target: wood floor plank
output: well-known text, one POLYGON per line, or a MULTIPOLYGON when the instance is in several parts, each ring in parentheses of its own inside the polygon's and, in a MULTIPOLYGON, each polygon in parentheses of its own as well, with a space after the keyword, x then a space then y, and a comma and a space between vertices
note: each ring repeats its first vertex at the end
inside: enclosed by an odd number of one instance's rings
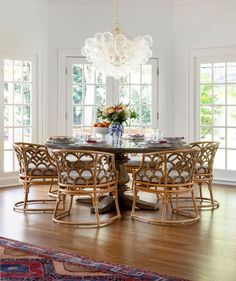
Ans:
MULTIPOLYGON (((98 229, 83 229, 70 226, 59 225, 51 221, 51 214, 24 214, 13 211, 13 203, 23 198, 23 187, 0 188, 0 236, 6 237, 35 244, 41 246, 60 250, 69 251, 96 259, 130 266, 198 281, 236 281, 236 187, 214 185, 214 195, 220 203, 220 208, 213 211, 201 211, 201 219, 199 223, 185 226, 158 226, 131 220, 130 215, 130 210, 122 211, 122 219, 106 227, 98 229)), ((45 192, 42 190, 38 191, 35 189, 30 192, 33 197, 45 192)), ((83 207, 80 211, 85 214, 83 207)))

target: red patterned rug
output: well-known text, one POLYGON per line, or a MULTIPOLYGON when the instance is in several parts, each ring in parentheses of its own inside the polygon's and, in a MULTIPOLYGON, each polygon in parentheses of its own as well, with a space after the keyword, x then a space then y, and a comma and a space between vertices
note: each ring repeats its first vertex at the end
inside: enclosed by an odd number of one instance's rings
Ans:
POLYGON ((146 272, 139 269, 124 266, 116 264, 112 264, 101 261, 97 261, 86 257, 73 254, 66 252, 61 252, 30 244, 0 237, 0 280, 35 281, 43 280, 52 281, 60 281, 65 280, 69 281, 76 280, 83 280, 96 281, 94 280, 133 281, 139 280, 148 281, 188 281, 185 279, 181 279, 152 272, 146 272))

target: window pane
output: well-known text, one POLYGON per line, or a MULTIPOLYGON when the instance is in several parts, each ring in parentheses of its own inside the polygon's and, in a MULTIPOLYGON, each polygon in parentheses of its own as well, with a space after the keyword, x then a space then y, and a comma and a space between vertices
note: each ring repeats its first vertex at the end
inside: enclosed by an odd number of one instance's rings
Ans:
POLYGON ((30 103, 31 103, 31 84, 25 83, 22 85, 23 93, 23 103, 27 104, 30 103))
POLYGON ((216 104, 225 104, 225 85, 214 85, 213 90, 213 103, 216 104))
POLYGON ((84 67, 84 83, 88 83, 89 84, 93 83, 94 85, 94 77, 95 79, 94 74, 95 76, 94 70, 94 66, 93 68, 92 64, 85 64, 84 67))
POLYGON ((13 106, 11 106, 5 105, 4 108, 4 126, 12 126, 13 124, 13 106))
POLYGON ((84 102, 85 105, 90 105, 95 104, 95 94, 94 96, 95 86, 93 85, 87 85, 85 89, 84 102))
POLYGON ((133 105, 140 104, 141 93, 140 92, 140 86, 131 86, 131 98, 130 103, 133 105))
POLYGON ((236 124, 236 106, 228 106, 228 113, 227 120, 228 126, 235 126, 236 124))
POLYGON ((214 141, 219 141, 220 143, 220 147, 224 148, 225 146, 225 128, 214 128, 213 132, 214 136, 214 141))
POLYGON ((77 106, 73 106, 72 110, 73 112, 72 116, 73 120, 73 126, 78 125, 82 125, 83 120, 82 117, 83 119, 83 114, 82 107, 77 106))
POLYGON ((73 104, 82 104, 83 102, 83 89, 84 87, 80 85, 77 85, 73 86, 73 104))
POLYGON ((4 149, 12 149, 13 141, 13 129, 11 128, 4 128, 4 149))
POLYGON ((236 62, 231 62, 233 63, 228 63, 227 66, 227 82, 232 82, 236 83, 236 62))
POLYGON ((201 104, 204 105, 208 105, 212 104, 213 99, 212 96, 212 85, 206 84, 205 85, 201 85, 200 95, 201 99, 201 104))
POLYGON ((106 101, 106 90, 105 86, 96 86, 96 104, 99 105, 104 105, 106 101))
POLYGON ((82 82, 83 72, 83 65, 81 64, 73 64, 73 83, 80 83, 82 82))
POLYGON ((136 125, 140 124, 140 120, 142 116, 141 107, 139 106, 132 106, 131 109, 134 110, 135 110, 138 115, 139 116, 135 119, 133 119, 129 120, 130 124, 135 125, 136 125))
POLYGON ((17 104, 22 104, 22 98, 21 85, 23 85, 19 83, 15 83, 14 86, 14 103, 17 104))
POLYGON ((206 106, 201 106, 200 119, 201 117, 201 125, 212 125, 212 107, 206 106))
POLYGON ((19 163, 16 155, 14 152, 14 171, 19 171, 19 163))
POLYGON ((212 83, 212 64, 201 64, 200 71, 200 83, 212 83))
POLYGON ((228 104, 235 104, 236 106, 236 85, 232 85, 234 84, 230 85, 227 85, 227 98, 228 104))
POLYGON ((151 106, 142 106, 142 113, 141 120, 140 120, 142 124, 148 125, 146 124, 151 124, 151 106))
POLYGON ((21 126, 22 124, 22 106, 14 106, 14 126, 21 126))
POLYGON ((225 106, 214 106, 213 109, 213 125, 216 126, 224 126, 225 124, 225 106))
POLYGON ((23 136, 24 134, 23 138, 24 142, 32 142, 32 131, 31 127, 24 127, 23 130, 23 136))
POLYGON ((14 61, 14 81, 22 81, 22 61, 14 61))
POLYGON ((84 109, 85 112, 84 117, 84 126, 90 126, 90 128, 93 123, 94 123, 95 119, 95 113, 96 115, 95 107, 93 106, 86 106, 84 109))
POLYGON ((23 131, 22 130, 24 129, 20 128, 14 128, 14 142, 22 142, 23 140, 23 131))
POLYGON ((106 84, 106 78, 105 74, 101 73, 97 73, 96 71, 96 83, 99 84, 106 84))
POLYGON ((225 169, 225 150, 223 149, 218 149, 216 153, 216 155, 214 161, 214 168, 217 169, 225 169))
POLYGON ((13 171, 13 151, 4 151, 4 172, 9 172, 13 171))
MULTIPOLYGON (((228 136, 227 143, 228 148, 236 148, 236 128, 228 128, 227 133, 227 138, 228 136)), ((236 157, 235 159, 235 166, 236 164, 236 157)))
POLYGON ((130 87, 129 86, 121 85, 119 86, 120 98, 120 102, 124 104, 128 104, 129 102, 129 91, 130 87))
POLYGON ((31 69, 31 62, 29 61, 24 61, 23 64, 23 81, 30 82, 31 82, 32 78, 31 69))
POLYGON ((131 84, 140 84, 141 83, 140 70, 140 68, 138 71, 132 72, 130 76, 131 78, 131 84))
POLYGON ((148 64, 146 65, 142 65, 142 83, 145 84, 152 84, 152 65, 148 65, 148 64))
POLYGON ((212 136, 213 130, 212 132, 212 127, 200 127, 200 140, 203 141, 210 141, 212 140, 212 136))
POLYGON ((236 168, 235 162, 236 156, 236 150, 228 150, 227 153, 227 169, 230 170, 234 170, 235 172, 236 168))
POLYGON ((149 104, 149 105, 151 104, 152 90, 152 86, 144 85, 142 87, 142 104, 149 104))
POLYGON ((213 70, 214 83, 224 83, 225 81, 225 63, 215 63, 213 66, 213 70))
POLYGON ((30 126, 31 124, 31 106, 24 106, 23 109, 23 125, 26 126, 30 126))
POLYGON ((7 104, 11 103, 12 105, 13 101, 13 84, 11 83, 4 83, 4 103, 7 104))
POLYGON ((5 58, 4 63, 4 81, 13 81, 13 61, 11 60, 6 60, 5 58))

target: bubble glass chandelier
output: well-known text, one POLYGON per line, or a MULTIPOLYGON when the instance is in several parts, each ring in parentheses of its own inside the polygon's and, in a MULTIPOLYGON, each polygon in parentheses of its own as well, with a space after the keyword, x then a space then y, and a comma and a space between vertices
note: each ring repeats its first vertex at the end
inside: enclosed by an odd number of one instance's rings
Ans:
POLYGON ((152 52, 150 48, 152 44, 152 37, 148 35, 143 36, 139 36, 133 39, 130 38, 121 31, 119 23, 119 0, 115 0, 116 2, 116 7, 115 11, 116 17, 115 27, 113 33, 106 31, 102 33, 96 33, 93 38, 89 38, 85 40, 85 44, 81 50, 82 55, 85 56, 88 62, 92 63, 96 71, 103 73, 107 76, 110 76, 118 79, 125 76, 130 73, 138 70, 141 64, 145 64, 152 55, 152 52))

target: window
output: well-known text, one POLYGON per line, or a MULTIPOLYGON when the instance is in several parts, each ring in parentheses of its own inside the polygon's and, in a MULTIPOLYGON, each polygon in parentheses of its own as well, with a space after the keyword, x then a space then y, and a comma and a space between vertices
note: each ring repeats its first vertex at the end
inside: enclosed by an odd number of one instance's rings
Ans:
POLYGON ((11 172, 16 170, 17 165, 15 160, 12 146, 13 142, 21 141, 28 142, 32 142, 32 62, 30 61, 4 59, 4 128, 4 172, 11 172))
POLYGON ((91 127, 96 121, 96 111, 98 107, 102 105, 120 103, 129 104, 130 108, 135 109, 139 116, 138 119, 130 121, 126 130, 131 131, 149 130, 153 127, 157 127, 157 60, 153 59, 147 64, 140 67, 139 71, 131 74, 124 78, 117 80, 110 78, 106 78, 103 74, 95 72, 92 65, 82 58, 67 58, 67 111, 67 129, 66 133, 75 135, 77 131, 83 129, 84 133, 91 131, 91 127))
POLYGON ((18 163, 12 146, 14 142, 29 142, 36 141, 37 132, 36 120, 37 111, 36 107, 35 74, 35 57, 31 56, 1 55, 0 58, 0 85, 2 94, 0 102, 1 105, 0 110, 0 114, 2 120, 0 128, 0 134, 4 137, 0 140, 2 149, 0 152, 0 174, 2 179, 8 175, 17 171, 18 171, 18 163))
POLYGON ((217 152, 214 167, 217 169, 235 172, 236 168, 235 162, 236 156, 236 58, 224 59, 202 59, 197 60, 196 68, 197 66, 196 101, 196 119, 197 123, 196 130, 196 137, 199 137, 201 141, 208 140, 220 141, 220 146, 217 152))

